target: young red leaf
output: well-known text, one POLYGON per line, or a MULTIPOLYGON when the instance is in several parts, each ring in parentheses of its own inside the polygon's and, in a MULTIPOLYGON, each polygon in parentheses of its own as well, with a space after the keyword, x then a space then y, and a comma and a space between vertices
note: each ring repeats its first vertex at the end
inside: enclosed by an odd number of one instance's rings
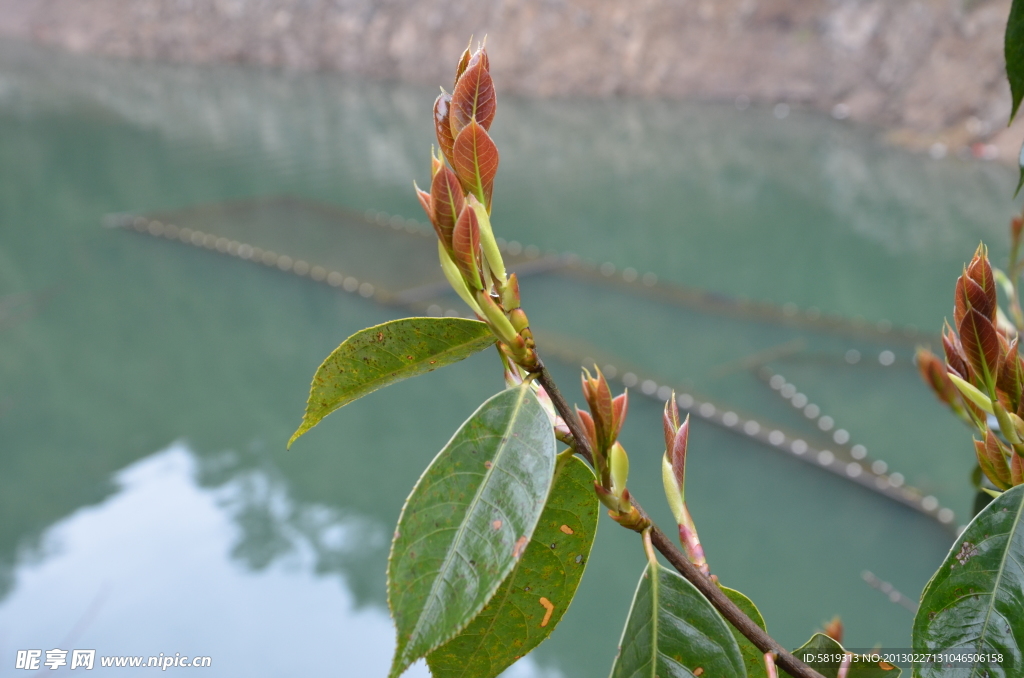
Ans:
POLYGON ((1011 451, 1010 474, 1011 483, 1013 487, 1024 484, 1024 458, 1019 453, 1011 451))
POLYGON ((954 325, 958 328, 970 305, 964 284, 964 280, 969 280, 965 268, 963 274, 956 280, 954 299, 954 325))
POLYGON ((672 451, 674 446, 675 436, 680 424, 678 406, 673 393, 673 397, 666 401, 663 416, 663 426, 666 445, 666 453, 671 460, 672 451))
POLYGON ((969 367, 959 339, 947 322, 944 327, 942 338, 943 347, 946 358, 947 366, 960 377, 966 381, 971 381, 971 376, 969 367))
MULTIPOLYGON (((469 65, 471 58, 471 54, 470 47, 467 47, 461 56, 458 64, 457 65, 454 84, 457 86, 458 82, 462 75, 469 65)), ((471 38, 470 43, 473 42, 471 38)))
POLYGON ((1018 354, 1018 337, 1014 337, 1005 350, 1005 356, 998 377, 997 388, 1007 396, 1010 404, 1009 411, 1016 411, 1020 403, 1022 390, 1022 384, 1024 384, 1024 373, 1021 369, 1020 358, 1018 354))
POLYGON ((454 166, 453 157, 454 137, 451 131, 450 120, 451 95, 443 91, 435 101, 433 112, 435 130, 439 146, 447 161, 454 166))
MULTIPOLYGON (((1012 485, 1010 467, 1007 462, 1006 451, 1001 443, 990 430, 986 430, 985 441, 974 440, 977 458, 981 469, 993 484, 1000 490, 1006 490, 1012 485)), ((1017 456, 1011 449, 1010 454, 1017 456)))
POLYGON ((617 439, 623 425, 628 412, 628 392, 624 392, 613 399, 613 403, 614 415, 612 436, 617 439))
POLYGON ((465 200, 457 176, 447 167, 442 167, 433 177, 430 194, 433 211, 431 219, 439 238, 445 246, 447 250, 452 251, 453 232, 457 220, 463 211, 465 200))
POLYGON ((961 277, 961 288, 966 296, 968 306, 979 311, 982 315, 991 320, 995 319, 996 305, 993 295, 989 295, 987 291, 980 285, 971 278, 961 277))
POLYGON ((603 450, 609 449, 615 440, 614 422, 615 408, 609 385, 600 370, 595 368, 598 376, 592 378, 588 371, 584 370, 584 376, 581 377, 584 396, 588 403, 594 421, 597 437, 597 445, 603 450))
POLYGON ((472 193, 490 210, 490 201, 493 185, 499 162, 499 156, 497 148, 485 129, 475 121, 471 120, 455 139, 453 150, 453 166, 465 192, 472 193))
POLYGON ((496 99, 493 81, 484 64, 478 57, 474 57, 470 64, 459 80, 452 95, 451 113, 449 117, 452 134, 455 138, 474 118, 486 131, 490 127, 496 112, 496 99))
POLYGON ((987 298, 987 308, 991 309, 991 313, 986 313, 982 311, 989 319, 994 320, 994 315, 997 304, 996 284, 994 279, 992 270, 987 257, 987 248, 981 243, 967 268, 967 276, 982 289, 987 298))
POLYGON ((685 488, 685 470, 686 456, 688 444, 689 422, 689 416, 688 414, 677 431, 670 456, 674 477, 679 488, 685 488))
POLYGON ((589 412, 577 409, 576 410, 578 416, 589 439, 592 449, 596 444, 596 430, 594 421, 589 412))
POLYGON ((429 220, 433 223, 433 218, 430 194, 424 191, 417 186, 416 186, 414 181, 414 187, 417 197, 429 220))
POLYGON ((991 390, 995 385, 1000 365, 1000 348, 998 334, 993 324, 976 309, 970 308, 959 325, 961 343, 970 365, 983 380, 987 389, 991 390))
POLYGON ((923 380, 929 385, 939 400, 948 405, 959 404, 959 391, 949 378, 945 367, 939 358, 926 349, 919 348, 917 352, 916 363, 923 380))
POLYGON ((473 290, 483 289, 482 272, 482 251, 480 245, 479 223, 473 209, 466 204, 462 210, 452 232, 452 257, 468 286, 473 290))

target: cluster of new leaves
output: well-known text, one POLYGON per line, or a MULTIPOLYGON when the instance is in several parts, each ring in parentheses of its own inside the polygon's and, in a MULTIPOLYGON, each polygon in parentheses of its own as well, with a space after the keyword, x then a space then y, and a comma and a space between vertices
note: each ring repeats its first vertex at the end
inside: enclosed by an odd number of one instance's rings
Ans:
POLYGON ((922 375, 940 399, 978 432, 980 438, 974 441, 979 466, 991 483, 1001 491, 1024 483, 1024 399, 1024 362, 1018 352, 1019 335, 998 307, 995 277, 984 246, 980 246, 956 283, 954 310, 955 330, 947 324, 943 332, 942 341, 946 359, 945 364, 927 350, 919 349, 918 365, 922 375))
POLYGON ((491 201, 499 159, 498 149, 488 133, 497 109, 495 91, 486 50, 481 47, 472 53, 467 47, 457 67, 453 94, 443 91, 434 104, 434 121, 439 150, 432 158, 430 192, 415 188, 418 198, 437 234, 442 269, 452 287, 480 319, 488 323, 508 358, 525 370, 534 370, 537 365, 535 346, 526 316, 520 305, 518 282, 515 275, 508 276, 490 223, 491 201))

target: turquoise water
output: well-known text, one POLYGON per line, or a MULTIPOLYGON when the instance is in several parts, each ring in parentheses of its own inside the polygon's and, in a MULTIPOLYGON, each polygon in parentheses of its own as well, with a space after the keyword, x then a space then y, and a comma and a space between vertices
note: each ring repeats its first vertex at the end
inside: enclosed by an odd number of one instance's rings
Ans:
MULTIPOLYGON (((284 443, 299 421, 311 375, 323 357, 349 333, 403 314, 355 295, 212 252, 100 226, 108 212, 177 212, 201 204, 277 195, 421 218, 410 184, 428 179, 433 89, 225 68, 166 67, 72 57, 3 44, 0 63, 0 675, 11 670, 17 649, 94 648, 99 655, 208 654, 218 675, 385 675, 393 641, 385 604, 384 571, 389 537, 404 499, 424 466, 477 404, 501 387, 500 371, 490 353, 375 394, 334 415, 285 453, 284 443)), ((949 310, 953 281, 981 238, 1003 258, 1014 176, 1004 167, 956 159, 938 162, 883 146, 870 131, 798 111, 779 121, 767 110, 650 101, 536 102, 502 98, 493 131, 502 153, 493 219, 503 237, 725 294, 937 331, 949 310)), ((868 569, 914 599, 951 544, 951 532, 937 522, 845 480, 700 421, 692 433, 688 497, 714 572, 758 602, 774 637, 794 648, 836 613, 845 620, 848 647, 907 647, 912 614, 861 581, 868 569)), ((524 280, 522 293, 534 327, 579 341, 773 422, 808 429, 807 420, 751 375, 728 367, 740 358, 802 338, 805 351, 771 363, 878 458, 967 521, 972 497, 970 435, 922 388, 909 362, 913 343, 850 338, 681 309, 621 290, 545 274, 524 280), (896 363, 884 368, 874 357, 892 349, 896 363), (865 357, 854 366, 842 359, 852 347, 865 357)), ((636 538, 605 519, 578 598, 551 640, 510 676, 583 677, 607 672, 644 559, 636 538)), ((663 526, 671 520, 660 499, 660 406, 635 394, 623 439, 634 463, 630 486, 663 526)), ((551 361, 564 390, 576 401, 576 366, 551 361)))

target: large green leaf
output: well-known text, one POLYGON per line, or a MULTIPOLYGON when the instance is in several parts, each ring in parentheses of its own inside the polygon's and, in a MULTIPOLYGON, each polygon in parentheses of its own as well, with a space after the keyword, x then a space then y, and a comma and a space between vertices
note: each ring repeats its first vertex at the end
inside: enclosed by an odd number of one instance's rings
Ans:
POLYGON ((992 678, 1003 676, 1019 676, 1024 668, 1024 525, 1021 518, 1024 513, 1024 486, 1018 486, 1003 493, 980 512, 956 541, 944 562, 925 587, 913 630, 914 652, 960 651, 984 655, 1001 653, 1003 661, 978 661, 969 666, 951 669, 925 665, 915 667, 915 676, 985 676, 992 678))
POLYGON ((619 652, 612 667, 611 678, 629 678, 642 675, 663 678, 691 678, 694 674, 717 678, 745 677, 744 659, 728 624, 700 592, 689 582, 676 573, 656 563, 650 563, 640 580, 620 643, 619 652))
POLYGON ((1018 110, 1024 94, 1024 0, 1013 0, 1005 33, 1004 50, 1006 69, 1011 91, 1012 103, 1012 108, 1010 119, 1012 121, 1018 110))
MULTIPOLYGON (((846 652, 840 643, 825 634, 818 633, 813 635, 809 641, 792 653, 796 657, 807 664, 827 678, 837 678, 842 662, 841 656, 846 652)), ((860 655, 864 660, 852 661, 846 678, 898 678, 902 670, 893 665, 877 662, 865 661, 872 658, 860 655)))
MULTIPOLYGON (((737 629, 731 625, 729 627, 740 649, 746 669, 748 678, 767 678, 767 671, 764 661, 764 653, 759 649, 737 629)), ((766 626, 761 614, 752 601, 739 591, 720 585, 721 591, 745 614, 763 630, 767 632, 766 626)))
POLYGON ((555 464, 555 442, 551 423, 528 384, 502 392, 486 401, 461 427, 420 478, 403 508, 393 541, 388 568, 388 602, 397 627, 397 645, 390 678, 398 677, 412 662, 438 648, 465 628, 489 601, 523 555, 536 526, 552 484, 555 464))
POLYGON ((416 317, 392 321, 362 330, 351 336, 329 355, 315 373, 302 423, 288 442, 288 446, 333 411, 367 394, 401 380, 422 374, 461 360, 493 344, 495 339, 487 325, 480 321, 457 318, 416 317))
POLYGON ((572 457, 559 465, 551 492, 532 538, 522 558, 485 608, 460 634, 430 654, 427 661, 434 678, 493 678, 548 637, 572 601, 584 571, 596 533, 599 503, 593 486, 594 474, 579 458, 572 457))

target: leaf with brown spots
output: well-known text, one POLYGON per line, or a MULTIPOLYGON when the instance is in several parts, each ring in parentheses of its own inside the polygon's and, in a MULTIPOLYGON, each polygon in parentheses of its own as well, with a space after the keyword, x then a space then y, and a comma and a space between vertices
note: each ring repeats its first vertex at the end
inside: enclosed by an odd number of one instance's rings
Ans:
POLYGON ((315 373, 302 423, 288 442, 288 446, 332 412, 361 397, 391 384, 461 360, 490 346, 496 340, 487 325, 478 321, 459 318, 441 318, 426 317, 401 319, 365 329, 351 336, 329 355, 315 373))
POLYGON ((703 668, 707 676, 717 678, 746 678, 743 656, 729 625, 696 587, 674 571, 653 562, 646 567, 638 585, 620 642, 620 647, 611 672, 611 678, 626 678, 657 675, 661 678, 689 678, 697 668, 703 668))
POLYGON ((577 458, 572 458, 559 465, 551 491, 533 536, 515 568, 483 611, 461 633, 426 657, 434 678, 493 678, 548 637, 560 621, 575 594, 587 562, 596 532, 599 511, 596 496, 591 488, 595 476, 587 465, 577 458))
POLYGON ((502 392, 488 400, 468 419, 422 475, 406 503, 399 520, 399 537, 393 542, 388 565, 388 603, 397 628, 397 642, 390 678, 398 678, 413 661, 430 654, 462 632, 498 594, 508 577, 521 561, 513 551, 518 540, 528 541, 536 531, 556 469, 555 441, 550 420, 528 384, 502 392), (493 465, 486 470, 480 458, 487 457, 493 465))
POLYGON ((1005 678, 1021 676, 1024 653, 1024 515, 1024 486, 1007 490, 985 507, 957 538, 945 560, 925 587, 913 627, 913 648, 916 653, 945 652, 966 652, 978 655, 980 661, 959 663, 953 672, 940 664, 923 664, 915 666, 914 675, 920 678, 946 678, 951 675, 1005 678), (993 654, 1002 654, 1002 661, 989 660, 993 654))

